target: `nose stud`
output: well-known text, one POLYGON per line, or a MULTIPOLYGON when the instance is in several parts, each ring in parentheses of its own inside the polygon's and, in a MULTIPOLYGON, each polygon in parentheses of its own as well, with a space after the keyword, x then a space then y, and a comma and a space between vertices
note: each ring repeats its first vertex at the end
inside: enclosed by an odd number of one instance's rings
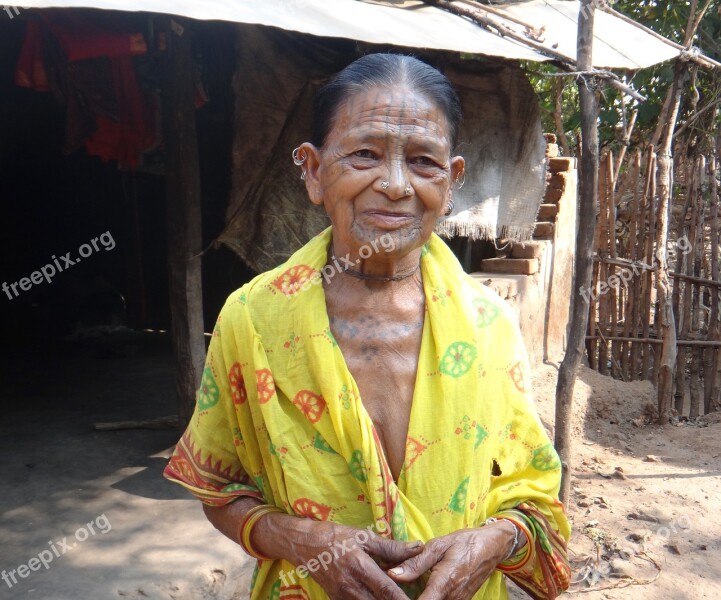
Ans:
MULTIPOLYGON (((404 192, 405 196, 409 196, 413 193, 413 189, 411 185, 409 184, 408 183, 404 189, 404 192)), ((381 181, 380 186, 382 190, 388 190, 390 186, 390 182, 388 181, 381 181)))

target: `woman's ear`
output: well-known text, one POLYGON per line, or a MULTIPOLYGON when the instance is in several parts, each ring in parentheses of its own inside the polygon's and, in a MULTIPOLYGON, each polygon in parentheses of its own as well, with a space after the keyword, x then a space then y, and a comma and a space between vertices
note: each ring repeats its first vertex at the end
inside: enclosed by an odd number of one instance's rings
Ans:
POLYGON ((464 181, 465 177, 465 159, 461 156, 456 156, 451 159, 451 184, 448 189, 446 201, 444 208, 444 212, 447 211, 453 196, 453 186, 460 181, 464 181))
POLYGON ((305 159, 301 167, 306 188, 310 201, 314 204, 319 206, 323 204, 323 199, 322 188, 320 180, 321 172, 321 151, 317 147, 307 141, 298 148, 298 154, 300 158, 305 154, 305 159))
POLYGON ((456 156, 451 159, 451 179, 453 183, 457 183, 459 179, 463 180, 465 172, 465 159, 461 156, 456 156))

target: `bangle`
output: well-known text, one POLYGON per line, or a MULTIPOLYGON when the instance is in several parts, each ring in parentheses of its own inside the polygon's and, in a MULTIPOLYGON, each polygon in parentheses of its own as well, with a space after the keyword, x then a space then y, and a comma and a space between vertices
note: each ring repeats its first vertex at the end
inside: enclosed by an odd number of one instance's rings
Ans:
POLYGON ((285 513, 283 510, 273 505, 261 504, 250 509, 244 516, 239 527, 238 534, 238 542, 245 552, 257 560, 273 560, 269 557, 267 557, 254 550, 251 543, 251 538, 252 530, 260 518, 272 512, 285 513))
POLYGON ((519 531, 523 531, 527 538, 527 543, 524 547, 528 546, 528 549, 524 556, 515 564, 502 564, 507 562, 522 549, 516 548, 517 542, 514 546, 514 552, 503 560, 497 567, 500 570, 506 572, 514 572, 520 570, 527 564, 534 554, 534 538, 529 528, 520 518, 516 518, 515 515, 511 516, 507 514, 502 514, 499 518, 510 522, 516 526, 517 536, 519 531))

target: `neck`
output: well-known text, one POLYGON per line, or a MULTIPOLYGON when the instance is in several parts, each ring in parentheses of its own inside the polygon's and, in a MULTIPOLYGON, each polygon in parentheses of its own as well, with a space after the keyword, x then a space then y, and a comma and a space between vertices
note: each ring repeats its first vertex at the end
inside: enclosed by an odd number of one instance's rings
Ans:
POLYGON ((334 268, 336 272, 359 279, 373 281, 400 281, 411 277, 420 270, 420 263, 421 249, 418 248, 403 256, 397 256, 386 252, 382 249, 365 257, 360 252, 348 251, 344 252, 345 248, 338 248, 333 241, 328 249, 328 265, 334 268))

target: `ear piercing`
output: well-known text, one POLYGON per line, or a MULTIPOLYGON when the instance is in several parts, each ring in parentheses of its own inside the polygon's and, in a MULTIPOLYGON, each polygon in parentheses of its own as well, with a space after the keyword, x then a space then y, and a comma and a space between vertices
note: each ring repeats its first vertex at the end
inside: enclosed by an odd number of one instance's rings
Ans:
POLYGON ((300 166, 304 164, 307 158, 305 151, 298 147, 292 151, 292 158, 295 165, 300 166))

